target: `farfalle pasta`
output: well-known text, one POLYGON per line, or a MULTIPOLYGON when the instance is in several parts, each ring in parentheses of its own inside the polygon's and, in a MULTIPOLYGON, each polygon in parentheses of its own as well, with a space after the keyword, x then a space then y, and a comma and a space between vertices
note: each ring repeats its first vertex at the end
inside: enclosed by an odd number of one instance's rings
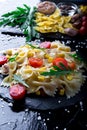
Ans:
POLYGON ((26 89, 28 94, 34 93, 40 95, 42 90, 46 95, 53 96, 61 94, 59 95, 66 95, 67 97, 71 97, 73 96, 80 91, 81 87, 84 82, 85 78, 83 75, 83 71, 84 63, 78 60, 78 58, 72 56, 76 55, 76 53, 75 51, 71 51, 71 48, 70 47, 63 44, 58 41, 52 41, 54 42, 45 42, 46 47, 43 46, 43 43, 36 44, 38 43, 34 42, 31 44, 27 44, 18 48, 14 49, 11 49, 7 50, 4 52, 7 58, 8 58, 8 62, 3 65, 2 66, 1 68, 2 74, 7 74, 7 75, 3 80, 2 84, 11 86, 11 84, 16 84, 19 82, 15 80, 14 75, 19 76, 22 78, 24 83, 27 84, 28 88, 27 86, 26 89), (47 44, 49 43, 49 47, 47 47, 47 44), (60 63, 59 65, 59 61, 60 59, 60 63), (8 67, 8 71, 7 69, 8 67), (5 70, 6 68, 6 72, 5 70))

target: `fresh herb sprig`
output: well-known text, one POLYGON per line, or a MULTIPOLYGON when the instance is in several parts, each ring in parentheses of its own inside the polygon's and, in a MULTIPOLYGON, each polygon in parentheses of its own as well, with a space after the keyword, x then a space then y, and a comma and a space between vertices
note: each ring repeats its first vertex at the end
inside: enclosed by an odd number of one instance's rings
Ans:
POLYGON ((19 27, 22 31, 26 37, 26 41, 31 41, 35 36, 35 38, 39 38, 39 32, 38 34, 36 30, 35 32, 34 26, 35 28, 35 13, 37 10, 36 6, 35 8, 34 6, 31 10, 31 7, 30 7, 25 4, 24 5, 23 9, 22 7, 17 7, 17 9, 15 10, 2 15, 0 21, 0 26, 5 26, 7 25, 13 27, 19 27))
POLYGON ((42 72, 41 75, 48 76, 57 76, 58 77, 64 75, 70 74, 76 72, 70 69, 68 69, 62 64, 59 65, 63 68, 62 69, 57 66, 53 66, 53 69, 49 69, 51 70, 47 72, 42 72))
POLYGON ((11 62, 15 61, 17 56, 18 56, 18 53, 15 53, 13 57, 9 58, 10 63, 11 62))
POLYGON ((29 87, 22 78, 22 77, 18 75, 14 75, 13 79, 16 81, 17 81, 22 84, 28 88, 29 88, 29 87))

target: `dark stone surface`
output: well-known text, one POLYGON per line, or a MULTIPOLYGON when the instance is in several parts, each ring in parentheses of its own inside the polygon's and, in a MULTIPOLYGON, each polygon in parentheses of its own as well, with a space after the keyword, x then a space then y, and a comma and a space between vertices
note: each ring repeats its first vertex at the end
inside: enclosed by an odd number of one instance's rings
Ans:
MULTIPOLYGON (((8 100, 2 100, 4 99, 0 97, 0 130, 41 130, 58 130, 56 129, 63 130, 72 130, 76 129, 81 130, 86 130, 87 128, 87 98, 81 100, 77 102, 73 105, 61 108, 60 108, 57 110, 48 111, 33 110, 25 107, 21 105, 21 103, 20 101, 20 105, 14 105, 9 101, 8 103, 8 100)), ((19 30, 15 30, 15 35, 12 36, 7 34, 8 35, 2 34, 0 32, 0 50, 18 47, 25 44, 25 37, 18 36, 19 30)), ((67 45, 71 46, 72 50, 77 50, 86 61, 87 59, 87 52, 86 54, 87 48, 87 38, 80 38, 82 39, 72 40, 63 40, 63 39, 61 40, 67 44, 67 45)), ((38 3, 38 0, 34 1, 35 0, 21 0, 21 2, 18 0, 13 1, 11 0, 5 0, 5 2, 0 2, 0 6, 1 12, 0 10, 0 15, 3 14, 3 13, 16 8, 16 6, 20 6, 24 3, 31 5, 38 3)), ((14 29, 12 28, 12 33, 14 29)), ((49 39, 48 37, 47 40, 49 39)), ((52 38, 51 40, 53 40, 52 38)), ((1 92, 1 88, 0 90, 1 92)))

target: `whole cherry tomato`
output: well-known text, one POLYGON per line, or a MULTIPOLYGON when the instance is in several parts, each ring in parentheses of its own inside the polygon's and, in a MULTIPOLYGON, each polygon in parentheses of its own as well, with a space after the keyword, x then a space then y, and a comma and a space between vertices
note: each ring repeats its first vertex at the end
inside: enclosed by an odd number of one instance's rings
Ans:
POLYGON ((87 16, 83 16, 82 19, 82 21, 87 21, 87 16))
POLYGON ((61 69, 63 70, 64 68, 61 66, 63 65, 64 65, 66 69, 68 66, 68 62, 63 58, 55 58, 53 61, 53 65, 56 66, 57 66, 61 69), (62 65, 61 65, 61 64, 62 64, 62 65))
POLYGON ((82 27, 83 26, 87 28, 87 21, 83 21, 82 23, 82 27))
POLYGON ((6 56, 0 56, 0 65, 2 65, 6 63, 8 62, 6 61, 8 61, 6 56))
POLYGON ((82 35, 85 35, 87 32, 87 30, 85 26, 83 26, 79 29, 79 33, 82 35))
POLYGON ((32 67, 37 68, 42 66, 43 64, 43 60, 39 58, 32 57, 30 58, 29 59, 29 63, 32 67))
POLYGON ((19 100, 23 98, 24 98, 25 94, 26 94, 26 90, 25 86, 19 83, 17 84, 15 84, 10 87, 9 92, 11 97, 15 100, 19 100))
POLYGON ((48 48, 48 50, 51 46, 51 42, 47 41, 43 42, 40 44, 41 49, 42 48, 48 48))

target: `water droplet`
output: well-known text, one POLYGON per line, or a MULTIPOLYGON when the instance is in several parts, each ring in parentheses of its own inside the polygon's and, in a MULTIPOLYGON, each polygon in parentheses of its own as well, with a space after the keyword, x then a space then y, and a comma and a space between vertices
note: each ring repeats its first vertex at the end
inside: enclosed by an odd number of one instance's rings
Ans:
POLYGON ((61 103, 60 99, 58 102, 59 103, 61 103))
POLYGON ((8 106, 12 107, 14 105, 12 103, 8 103, 8 106))
POLYGON ((56 129, 58 129, 58 126, 56 126, 56 129))
POLYGON ((44 126, 46 126, 46 123, 44 123, 44 126))
POLYGON ((25 109, 25 112, 28 112, 28 109, 25 109))
POLYGON ((51 114, 51 112, 48 113, 51 114))
POLYGON ((63 129, 66 130, 66 128, 63 129))
POLYGON ((49 121, 49 118, 47 118, 47 121, 49 121))
POLYGON ((38 116, 38 120, 41 120, 41 116, 38 116))

